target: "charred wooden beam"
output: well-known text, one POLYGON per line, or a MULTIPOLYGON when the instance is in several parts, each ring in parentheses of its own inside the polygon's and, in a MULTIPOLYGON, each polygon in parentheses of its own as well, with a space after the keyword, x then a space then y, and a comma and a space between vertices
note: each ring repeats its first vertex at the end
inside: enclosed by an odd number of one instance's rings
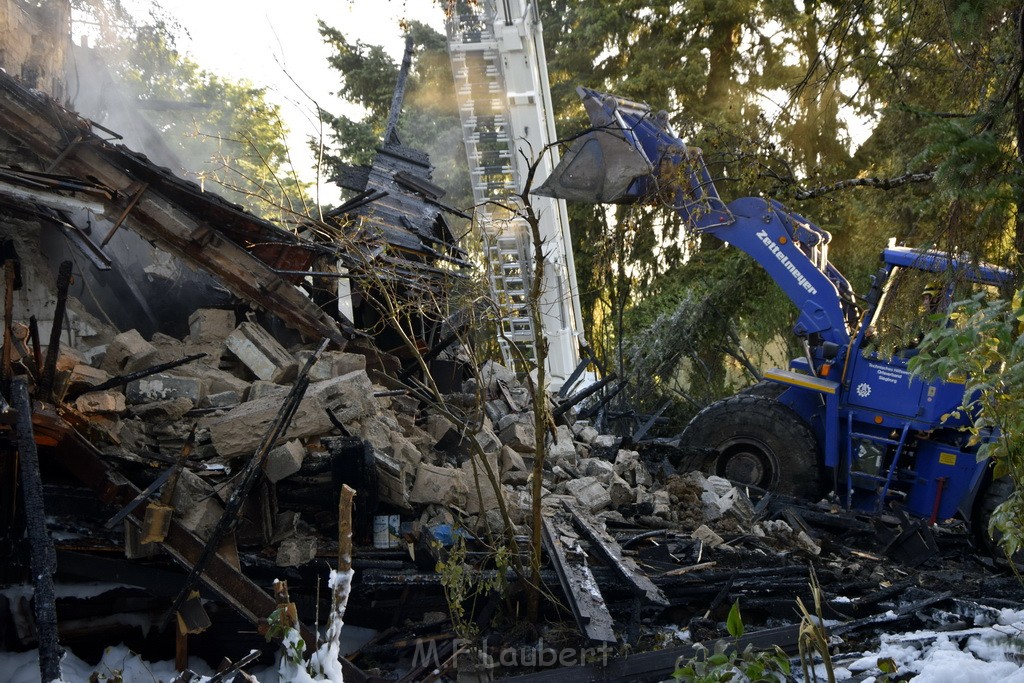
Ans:
POLYGON ((72 271, 72 261, 63 261, 60 266, 57 281, 57 297, 46 360, 38 389, 39 395, 43 400, 51 399, 60 345, 60 338, 63 327, 65 314, 72 271))
POLYGON ((611 373, 592 385, 578 392, 555 407, 552 412, 552 416, 556 419, 566 413, 573 407, 602 389, 617 378, 616 373, 611 373))
POLYGON ((609 643, 618 642, 613 628, 614 622, 601 595, 594 577, 587 564, 585 554, 580 551, 567 550, 561 541, 561 537, 551 520, 544 518, 542 529, 543 543, 555 568, 564 593, 581 632, 589 639, 596 642, 609 643))
POLYGON ((30 545, 30 563, 33 580, 35 613, 38 636, 39 664, 42 682, 61 680, 60 660, 64 653, 58 642, 57 619, 53 578, 56 568, 56 560, 53 542, 46 530, 42 483, 33 427, 32 403, 25 380, 20 378, 12 381, 12 404, 18 415, 17 430, 22 488, 26 514, 26 527, 30 545))
POLYGON ((589 516, 567 504, 564 506, 571 516, 574 527, 587 538, 593 548, 631 587, 636 594, 643 597, 650 603, 661 606, 668 606, 669 602, 661 590, 644 574, 632 558, 624 557, 618 544, 606 531, 599 529, 589 516))

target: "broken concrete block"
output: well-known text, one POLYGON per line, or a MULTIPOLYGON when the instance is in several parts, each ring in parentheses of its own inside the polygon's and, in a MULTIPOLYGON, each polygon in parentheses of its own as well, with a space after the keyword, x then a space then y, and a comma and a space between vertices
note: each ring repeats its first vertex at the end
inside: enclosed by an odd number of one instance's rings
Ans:
POLYGON ((95 368, 89 365, 79 363, 74 366, 68 379, 68 386, 82 385, 95 386, 107 381, 111 378, 110 374, 98 368, 95 368))
MULTIPOLYGON (((325 351, 317 362, 310 370, 309 377, 311 382, 323 381, 352 372, 366 370, 366 357, 361 354, 338 351, 325 351)), ((296 353, 295 357, 300 365, 304 365, 313 352, 304 350, 296 353)))
POLYGON ((516 378, 515 373, 502 365, 491 360, 489 360, 481 367, 480 376, 489 398, 496 398, 501 396, 500 383, 510 387, 516 384, 516 378))
POLYGON ((182 469, 172 502, 176 515, 185 527, 191 530, 203 540, 207 540, 223 514, 223 508, 217 499, 215 489, 189 469, 182 469))
POLYGON ((189 328, 189 341, 195 344, 222 344, 227 337, 233 332, 236 326, 236 316, 234 310, 214 309, 199 309, 190 315, 188 320, 189 328))
POLYGON ((487 400, 484 405, 485 413, 493 423, 497 424, 503 418, 511 412, 509 406, 503 399, 487 400))
POLYGON ((596 478, 604 484, 609 484, 616 475, 613 464, 605 460, 597 458, 587 458, 579 461, 579 468, 582 474, 596 478))
POLYGON ((536 448, 535 416, 531 410, 523 413, 511 414, 500 420, 497 426, 499 431, 499 438, 502 443, 520 452, 534 452, 536 448))
POLYGON ((489 428, 485 425, 480 428, 474 435, 475 440, 480 444, 480 448, 486 455, 491 456, 498 454, 503 447, 502 443, 498 436, 489 428))
POLYGON ((116 336, 108 345, 101 368, 112 375, 118 375, 146 368, 156 363, 158 353, 157 349, 143 338, 139 332, 134 329, 116 336))
POLYGON ((126 409, 125 395, 115 391, 104 391, 84 394, 75 400, 75 409, 80 412, 89 414, 112 413, 123 413, 126 409))
POLYGON ((451 432, 457 433, 458 429, 456 425, 443 415, 435 414, 428 414, 426 422, 426 430, 435 443, 441 442, 451 432))
POLYGON ((600 435, 597 429, 596 429, 587 422, 578 422, 572 426, 573 433, 578 441, 588 445, 594 442, 600 435))
MULTIPOLYGON (((71 372, 76 366, 88 363, 87 357, 79 350, 61 343, 59 346, 58 359, 56 365, 56 369, 61 372, 71 372)), ((43 351, 44 362, 47 351, 43 351)))
POLYGON ((402 466, 399 462, 385 454, 375 451, 374 455, 378 479, 378 495, 380 500, 404 511, 411 511, 410 492, 413 485, 413 476, 410 469, 402 466))
POLYGON ((390 440, 391 454, 398 460, 413 468, 417 467, 423 459, 423 455, 416 445, 397 431, 390 432, 390 440))
POLYGON ((290 536, 296 535, 298 531, 298 525, 300 518, 300 514, 295 511, 286 511, 279 512, 275 517, 272 534, 270 541, 273 545, 279 543, 290 536))
POLYGON ((557 439, 552 439, 549 435, 547 443, 547 462, 560 465, 567 468, 575 468, 578 464, 578 456, 573 441, 571 432, 567 426, 563 425, 558 425, 556 432, 557 439))
POLYGON ((439 467, 423 463, 417 468, 415 482, 408 498, 411 503, 432 503, 444 505, 464 505, 466 490, 460 469, 439 467))
POLYGON ((623 450, 619 450, 614 463, 614 471, 632 486, 639 486, 646 487, 652 484, 653 480, 645 465, 636 451, 623 450))
MULTIPOLYGON (((297 408, 285 437, 290 439, 327 434, 335 428, 327 414, 327 408, 331 409, 343 425, 377 414, 377 407, 373 400, 371 383, 364 372, 354 372, 343 376, 310 385, 303 400, 297 408)), ((269 425, 277 416, 283 404, 279 396, 267 396, 259 399, 247 401, 219 416, 209 416, 200 423, 209 428, 212 442, 219 455, 227 457, 253 453, 265 434, 269 425)))
POLYGON ((152 421, 164 421, 175 422, 180 420, 189 411, 195 407, 195 403, 189 398, 179 397, 171 400, 150 402, 132 406, 131 414, 152 421))
POLYGON ((275 483, 299 471, 306 454, 306 450, 300 441, 295 439, 271 450, 263 464, 263 470, 268 480, 275 483))
MULTIPOLYGON (((460 488, 466 492, 465 511, 470 514, 485 514, 490 510, 495 510, 499 509, 498 495, 490 481, 484 464, 476 457, 462 464, 462 471, 460 488)), ((491 470, 497 477, 498 473, 498 466, 496 458, 489 458, 488 464, 491 470)))
POLYGON ((612 474, 612 478, 609 481, 607 490, 614 508, 618 508, 635 503, 635 497, 633 489, 629 486, 627 482, 617 475, 612 474))
POLYGON ((724 543, 724 539, 706 525, 702 525, 691 533, 691 538, 702 541, 706 546, 713 548, 720 546, 724 543))
POLYGON ((612 499, 603 485, 595 477, 584 477, 566 482, 566 488, 588 512, 594 513, 612 506, 612 499))
POLYGON ((317 551, 317 538, 313 536, 293 536, 282 541, 278 548, 275 565, 283 567, 301 566, 315 559, 317 551))
POLYGON ((225 340, 226 347, 260 379, 284 384, 294 378, 298 371, 298 362, 265 330, 255 323, 243 322, 225 340))
POLYGON ((667 490, 662 489, 653 492, 654 500, 654 505, 653 514, 658 517, 665 519, 670 519, 672 511, 671 499, 670 494, 667 490))
POLYGON ((159 373, 127 384, 126 399, 128 403, 135 404, 183 398, 190 400, 194 404, 198 404, 206 396, 207 390, 205 382, 194 378, 178 377, 163 373, 159 373))
POLYGON ((527 471, 527 467, 523 458, 516 450, 506 446, 502 446, 500 453, 500 467, 502 472, 515 471, 527 471))
POLYGON ((172 369, 169 373, 176 376, 190 377, 202 380, 207 384, 209 393, 220 393, 228 391, 234 391, 240 398, 246 396, 250 386, 249 382, 228 372, 201 362, 197 361, 172 369))
POLYGON ((215 408, 230 408, 238 405, 241 401, 239 394, 236 391, 223 391, 218 393, 208 394, 204 401, 204 407, 215 408))
POLYGON ((267 397, 273 396, 282 399, 289 393, 290 387, 263 380, 257 380, 251 384, 247 396, 247 400, 254 401, 267 397))

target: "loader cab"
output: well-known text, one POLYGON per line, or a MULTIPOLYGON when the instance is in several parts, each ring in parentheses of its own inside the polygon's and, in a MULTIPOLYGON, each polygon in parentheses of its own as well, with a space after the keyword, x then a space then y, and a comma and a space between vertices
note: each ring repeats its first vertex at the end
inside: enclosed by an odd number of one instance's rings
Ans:
POLYGON ((916 422, 921 430, 939 426, 943 416, 953 411, 963 400, 963 384, 952 381, 926 381, 914 376, 907 368, 909 360, 918 353, 918 347, 926 333, 938 326, 955 324, 942 314, 955 302, 982 292, 992 296, 998 295, 1000 286, 1012 281, 1010 271, 988 264, 973 264, 968 259, 952 258, 943 252, 921 251, 900 247, 890 247, 882 252, 883 267, 876 276, 863 320, 852 347, 844 380, 847 404, 853 408, 877 412, 885 419, 894 418, 916 422))

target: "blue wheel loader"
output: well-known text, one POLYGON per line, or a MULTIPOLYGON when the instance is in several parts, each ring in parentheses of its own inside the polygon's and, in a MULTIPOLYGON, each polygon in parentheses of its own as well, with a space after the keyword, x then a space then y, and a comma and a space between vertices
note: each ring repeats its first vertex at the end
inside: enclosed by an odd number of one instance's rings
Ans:
POLYGON ((870 290, 859 302, 849 282, 828 260, 829 233, 773 199, 749 197, 723 202, 699 150, 688 146, 670 130, 666 113, 653 113, 647 105, 583 88, 578 88, 593 127, 575 140, 537 194, 590 203, 656 203, 676 210, 692 230, 717 238, 753 257, 797 307, 798 315, 793 331, 805 351, 785 368, 768 370, 757 386, 711 405, 694 417, 681 435, 680 445, 708 449, 705 471, 764 490, 815 500, 831 490, 848 509, 881 511, 894 501, 913 516, 934 522, 962 515, 982 531, 993 508, 1013 490, 1008 481, 992 481, 991 471, 963 429, 972 418, 959 409, 964 399, 964 384, 953 381, 927 381, 907 370, 914 349, 882 348, 874 342, 882 333, 910 323, 896 300, 912 289, 907 283, 926 282, 931 306, 946 304, 970 290, 997 290, 1012 283, 1011 271, 959 256, 890 245, 881 252, 881 264, 870 290))

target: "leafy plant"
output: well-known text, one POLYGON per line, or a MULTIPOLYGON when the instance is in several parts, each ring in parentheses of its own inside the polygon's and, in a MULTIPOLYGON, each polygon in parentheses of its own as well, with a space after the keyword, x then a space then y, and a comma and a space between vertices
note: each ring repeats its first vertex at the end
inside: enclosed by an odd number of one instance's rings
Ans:
POLYGON ((713 651, 699 644, 695 646, 698 654, 687 660, 680 658, 673 676, 676 680, 697 683, 712 683, 729 681, 774 682, 787 680, 791 670, 789 660, 783 651, 776 646, 771 650, 755 650, 751 644, 740 651, 739 641, 745 631, 737 599, 732 606, 726 621, 727 630, 734 640, 731 644, 724 639, 716 642, 713 651))
MULTIPOLYGON (((992 458, 994 479, 1009 476, 1017 484, 1024 480, 1024 333, 1024 290, 1017 292, 1010 300, 1000 299, 985 301, 983 294, 955 303, 950 312, 951 325, 932 328, 921 342, 921 353, 910 361, 909 369, 926 377, 951 379, 965 383, 963 404, 950 417, 968 416, 972 422, 964 428, 969 434, 968 445, 978 445, 978 458, 992 458)), ((1004 549, 1011 556, 1024 547, 1024 503, 1018 486, 1006 502, 999 506, 991 518, 990 532, 999 531, 1004 549)))

